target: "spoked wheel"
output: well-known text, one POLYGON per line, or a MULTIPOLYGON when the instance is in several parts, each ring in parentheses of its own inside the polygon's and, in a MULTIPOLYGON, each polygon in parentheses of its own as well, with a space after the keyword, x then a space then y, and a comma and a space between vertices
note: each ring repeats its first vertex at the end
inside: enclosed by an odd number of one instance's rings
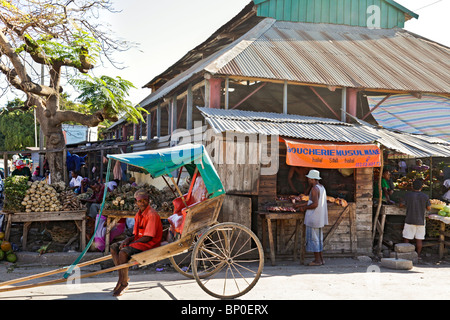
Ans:
POLYGON ((193 240, 192 244, 187 251, 182 253, 178 255, 169 257, 169 259, 172 265, 176 271, 185 276, 191 279, 195 279, 194 278, 192 271, 192 258, 191 260, 193 250, 199 238, 199 235, 196 235, 193 240))
POLYGON ((192 255, 192 269, 193 275, 197 282, 204 291, 214 297, 224 299, 232 299, 243 295, 250 291, 256 284, 259 279, 263 269, 264 261, 264 255, 262 246, 259 240, 253 232, 248 228, 242 225, 235 223, 223 223, 212 227, 199 238, 194 248, 192 255))
MULTIPOLYGON (((177 255, 169 257, 169 260, 176 271, 185 276, 191 279, 195 279, 192 270, 192 253, 194 248, 202 234, 201 232, 194 236, 193 242, 187 251, 177 255)), ((199 267, 202 271, 199 276, 203 278, 208 276, 211 273, 215 271, 215 268, 211 266, 211 262, 205 261, 199 267)))

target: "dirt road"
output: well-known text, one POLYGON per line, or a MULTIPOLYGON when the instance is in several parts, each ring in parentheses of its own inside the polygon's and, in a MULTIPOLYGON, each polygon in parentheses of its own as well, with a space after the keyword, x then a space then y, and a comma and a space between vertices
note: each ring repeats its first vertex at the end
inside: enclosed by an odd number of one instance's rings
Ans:
MULTIPOLYGON (((361 300, 434 299, 448 298, 450 293, 450 262, 425 262, 408 271, 400 271, 383 268, 377 263, 347 258, 327 259, 326 265, 318 267, 307 267, 291 261, 278 262, 276 267, 267 262, 262 276, 253 290, 241 298, 241 300, 265 301, 270 300, 294 300, 343 299, 361 300)), ((117 299, 110 294, 117 281, 117 273, 112 273, 81 280, 80 284, 61 284, 9 292, 0 293, 0 300, 166 300, 215 300, 202 290, 194 280, 188 279, 175 272, 168 266, 163 266, 162 270, 154 268, 131 270, 130 275, 130 287, 127 293, 117 299)), ((55 269, 57 267, 47 267, 25 266, 12 268, 11 264, 2 261, 0 265, 0 280, 4 281, 55 269)), ((99 267, 92 266, 82 272, 97 271, 99 267)), ((60 279, 62 273, 45 279, 60 279)))

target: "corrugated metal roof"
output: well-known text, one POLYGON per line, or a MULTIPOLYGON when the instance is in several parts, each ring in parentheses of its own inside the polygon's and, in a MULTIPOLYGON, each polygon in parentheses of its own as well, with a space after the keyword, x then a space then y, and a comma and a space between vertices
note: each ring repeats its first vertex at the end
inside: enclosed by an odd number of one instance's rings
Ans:
POLYGON ((207 122, 216 133, 222 133, 227 131, 250 134, 277 135, 290 138, 325 141, 355 143, 359 144, 377 142, 388 148, 407 155, 419 158, 435 156, 444 157, 450 157, 450 143, 438 138, 432 138, 425 135, 416 135, 379 128, 363 123, 355 125, 346 123, 331 119, 310 117, 296 115, 236 110, 228 110, 197 107, 205 118, 207 122))
POLYGON ((392 150, 418 158, 431 157, 433 156, 438 157, 450 157, 450 144, 447 142, 441 139, 424 135, 416 135, 402 132, 398 132, 386 129, 363 125, 361 129, 378 136, 377 142, 392 150))
POLYGON ((266 79, 279 79, 304 83, 321 84, 336 86, 388 90, 450 93, 450 49, 446 47, 420 37, 402 29, 373 29, 340 25, 285 22, 277 21, 270 28, 235 57, 222 65, 219 69, 207 66, 204 70, 214 73, 226 75, 266 79))
POLYGON ((232 76, 291 81, 302 83, 366 89, 391 90, 412 92, 450 93, 450 48, 426 39, 402 29, 374 29, 341 25, 285 22, 266 18, 251 30, 228 46, 200 61, 165 84, 142 101, 140 105, 144 107, 170 94, 184 83, 190 80, 193 76, 202 72, 232 76))
POLYGON ((257 112, 237 110, 227 110, 197 107, 201 112, 215 132, 218 133, 230 131, 249 134, 277 135, 292 138, 325 141, 356 143, 373 143, 378 137, 378 136, 357 128, 352 125, 332 119, 308 117, 304 116, 263 112, 257 112))

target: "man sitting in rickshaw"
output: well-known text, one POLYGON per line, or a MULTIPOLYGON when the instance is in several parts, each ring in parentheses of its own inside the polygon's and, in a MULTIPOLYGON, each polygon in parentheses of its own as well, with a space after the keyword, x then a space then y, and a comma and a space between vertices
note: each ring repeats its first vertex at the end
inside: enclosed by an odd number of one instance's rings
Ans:
MULTIPOLYGON (((127 238, 121 243, 116 243, 111 246, 111 253, 115 266, 127 263, 130 259, 132 255, 154 248, 159 247, 162 239, 163 231, 161 220, 157 212, 151 207, 148 193, 144 190, 138 190, 134 195, 137 206, 139 210, 135 216, 135 221, 133 235, 127 238)), ((118 271, 119 277, 117 284, 113 292, 113 296, 120 296, 125 292, 128 287, 128 268, 123 268, 118 271)))

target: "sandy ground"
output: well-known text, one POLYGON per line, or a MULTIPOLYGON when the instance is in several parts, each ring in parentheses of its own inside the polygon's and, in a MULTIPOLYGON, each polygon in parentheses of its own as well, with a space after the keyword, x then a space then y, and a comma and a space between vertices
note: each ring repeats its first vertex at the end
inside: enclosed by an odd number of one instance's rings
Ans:
MULTIPOLYGON (((450 261, 426 261, 414 266, 412 270, 402 271, 383 268, 378 262, 362 261, 350 258, 327 259, 326 265, 317 267, 307 267, 291 261, 279 261, 275 267, 266 262, 263 273, 256 286, 239 300, 267 301, 272 300, 341 300, 345 299, 360 300, 379 300, 447 299, 450 295, 450 261)), ((116 298, 111 294, 117 280, 117 273, 110 273, 81 280, 78 284, 60 284, 8 292, 0 292, 0 300, 179 300, 183 301, 204 300, 216 300, 203 291, 194 280, 188 279, 172 270, 170 266, 162 266, 163 270, 158 272, 155 268, 137 269, 130 272, 130 288, 123 296, 116 298)), ((56 269, 58 267, 17 266, 4 262, 0 262, 0 281, 5 281, 56 269)), ((100 266, 89 266, 81 272, 99 271, 100 266)), ((45 280, 60 279, 62 274, 45 278, 45 280)))

